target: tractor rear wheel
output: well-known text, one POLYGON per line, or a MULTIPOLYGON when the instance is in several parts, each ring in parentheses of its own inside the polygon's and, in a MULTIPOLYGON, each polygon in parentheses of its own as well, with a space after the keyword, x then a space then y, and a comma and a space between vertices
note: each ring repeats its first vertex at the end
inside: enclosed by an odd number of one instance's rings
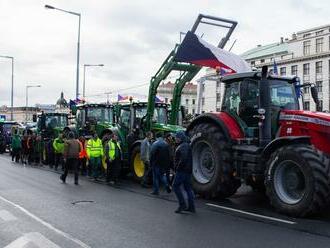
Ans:
POLYGON ((138 182, 141 182, 143 178, 145 171, 145 167, 140 155, 140 146, 138 145, 132 149, 131 155, 130 164, 131 171, 133 175, 133 179, 138 182))
POLYGON ((226 142, 223 133, 217 126, 207 123, 198 125, 191 130, 190 135, 192 139, 193 167, 193 178, 192 182, 194 190, 203 197, 210 198, 226 198, 231 196, 236 193, 237 190, 240 186, 240 180, 233 177, 233 168, 228 161, 230 155, 229 151, 225 148, 226 142))
POLYGON ((330 189, 330 176, 329 161, 324 154, 309 145, 296 145, 285 146, 279 149, 272 154, 267 164, 266 176, 265 180, 266 188, 266 192, 270 200, 272 206, 278 211, 285 214, 293 216, 300 217, 316 213, 323 209, 329 203, 330 189))

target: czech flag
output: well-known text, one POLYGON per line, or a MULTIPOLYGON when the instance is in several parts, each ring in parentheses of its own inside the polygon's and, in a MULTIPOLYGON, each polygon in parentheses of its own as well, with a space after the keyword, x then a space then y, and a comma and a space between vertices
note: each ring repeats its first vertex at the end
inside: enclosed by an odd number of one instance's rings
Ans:
POLYGON ((118 101, 123 101, 128 100, 128 96, 123 96, 119 94, 118 93, 118 98, 117 96, 118 101))
POLYGON ((158 103, 162 103, 163 101, 160 97, 156 96, 155 97, 155 102, 158 103))
POLYGON ((242 72, 246 72, 251 71, 251 67, 246 61, 239 56, 230 52, 224 50, 208 43, 196 35, 189 31, 186 35, 183 41, 178 49, 175 60, 179 62, 185 62, 198 65, 203 66, 214 68, 220 68, 222 74, 228 74, 242 72))

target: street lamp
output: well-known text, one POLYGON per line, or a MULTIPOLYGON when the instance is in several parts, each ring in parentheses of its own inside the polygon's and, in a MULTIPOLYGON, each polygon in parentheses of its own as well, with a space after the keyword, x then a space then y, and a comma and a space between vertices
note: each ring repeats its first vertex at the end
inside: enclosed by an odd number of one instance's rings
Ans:
POLYGON ((103 64, 84 64, 84 71, 83 86, 83 98, 85 98, 85 81, 86 67, 102 67, 105 65, 103 64))
POLYGON ((26 105, 25 116, 25 120, 27 123, 27 118, 28 104, 28 89, 31 88, 38 88, 42 86, 40 85, 26 85, 26 105))
POLYGON ((78 36, 77 49, 77 60, 76 77, 76 98, 78 98, 79 94, 79 67, 80 49, 80 34, 81 18, 81 14, 76 12, 68 11, 58 8, 49 5, 45 5, 45 8, 50 9, 56 10, 70 14, 74 15, 79 17, 78 36))
POLYGON ((4 58, 11 59, 12 65, 12 69, 11 84, 11 121, 13 121, 13 102, 14 88, 13 90, 14 84, 14 57, 10 56, 6 56, 0 55, 1 58, 4 58))

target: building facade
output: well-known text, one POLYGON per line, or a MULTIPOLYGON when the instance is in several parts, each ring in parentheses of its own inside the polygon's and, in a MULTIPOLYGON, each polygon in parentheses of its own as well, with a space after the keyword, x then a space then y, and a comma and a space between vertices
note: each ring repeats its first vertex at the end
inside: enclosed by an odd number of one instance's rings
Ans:
MULTIPOLYGON (((40 112, 40 109, 36 107, 14 107, 13 110, 13 120, 22 123, 29 122, 33 122, 33 116, 40 112)), ((0 115, 3 115, 7 121, 10 120, 11 116, 11 108, 6 106, 2 106, 1 108, 0 106, 0 115)))
MULTIPOLYGON (((293 33, 290 38, 280 38, 279 42, 265 45, 260 45, 241 54, 241 57, 251 64, 251 67, 260 68, 265 65, 269 66, 270 72, 274 73, 274 66, 277 66, 277 74, 284 76, 294 75, 299 77, 302 83, 311 83, 316 85, 320 101, 323 111, 329 111, 330 103, 330 91, 329 87, 330 81, 330 24, 293 33)), ((220 109, 218 107, 221 102, 222 96, 214 98, 214 89, 217 91, 215 83, 206 82, 204 88, 204 104, 201 109, 204 111, 215 111, 220 109)), ((302 107, 307 110, 315 110, 315 104, 311 96, 309 88, 305 88, 302 95, 301 102, 302 107)), ((223 86, 219 85, 220 91, 221 96, 223 91, 223 86)))
MULTIPOLYGON (((187 83, 184 88, 182 92, 181 99, 181 105, 185 107, 187 113, 190 114, 195 115, 196 111, 197 103, 197 85, 192 83, 187 83)), ((165 103, 171 103, 171 101, 173 97, 173 92, 175 84, 170 82, 166 82, 168 83, 163 83, 158 87, 157 94, 159 96, 163 99, 165 103)))

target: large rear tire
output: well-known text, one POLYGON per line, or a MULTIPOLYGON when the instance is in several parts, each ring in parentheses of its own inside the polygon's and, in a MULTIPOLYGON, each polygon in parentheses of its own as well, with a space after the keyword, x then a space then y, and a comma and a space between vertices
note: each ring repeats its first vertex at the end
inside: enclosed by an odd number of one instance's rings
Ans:
POLYGON ((145 168, 144 164, 141 159, 140 152, 140 146, 138 145, 132 149, 130 162, 130 166, 134 181, 141 182, 143 178, 145 172, 145 168))
POLYGON ((234 178, 233 174, 234 170, 230 163, 228 161, 230 154, 226 146, 226 142, 222 130, 213 124, 203 123, 194 127, 190 133, 193 157, 193 178, 192 182, 194 190, 203 197, 210 198, 226 198, 231 196, 236 193, 241 184, 239 179, 234 178))
POLYGON ((302 145, 290 145, 280 148, 272 154, 267 164, 266 176, 265 178, 266 192, 272 206, 278 211, 291 216, 300 217, 317 213, 323 209, 329 202, 330 184, 330 178, 329 161, 323 153, 308 145, 300 144, 302 145))

